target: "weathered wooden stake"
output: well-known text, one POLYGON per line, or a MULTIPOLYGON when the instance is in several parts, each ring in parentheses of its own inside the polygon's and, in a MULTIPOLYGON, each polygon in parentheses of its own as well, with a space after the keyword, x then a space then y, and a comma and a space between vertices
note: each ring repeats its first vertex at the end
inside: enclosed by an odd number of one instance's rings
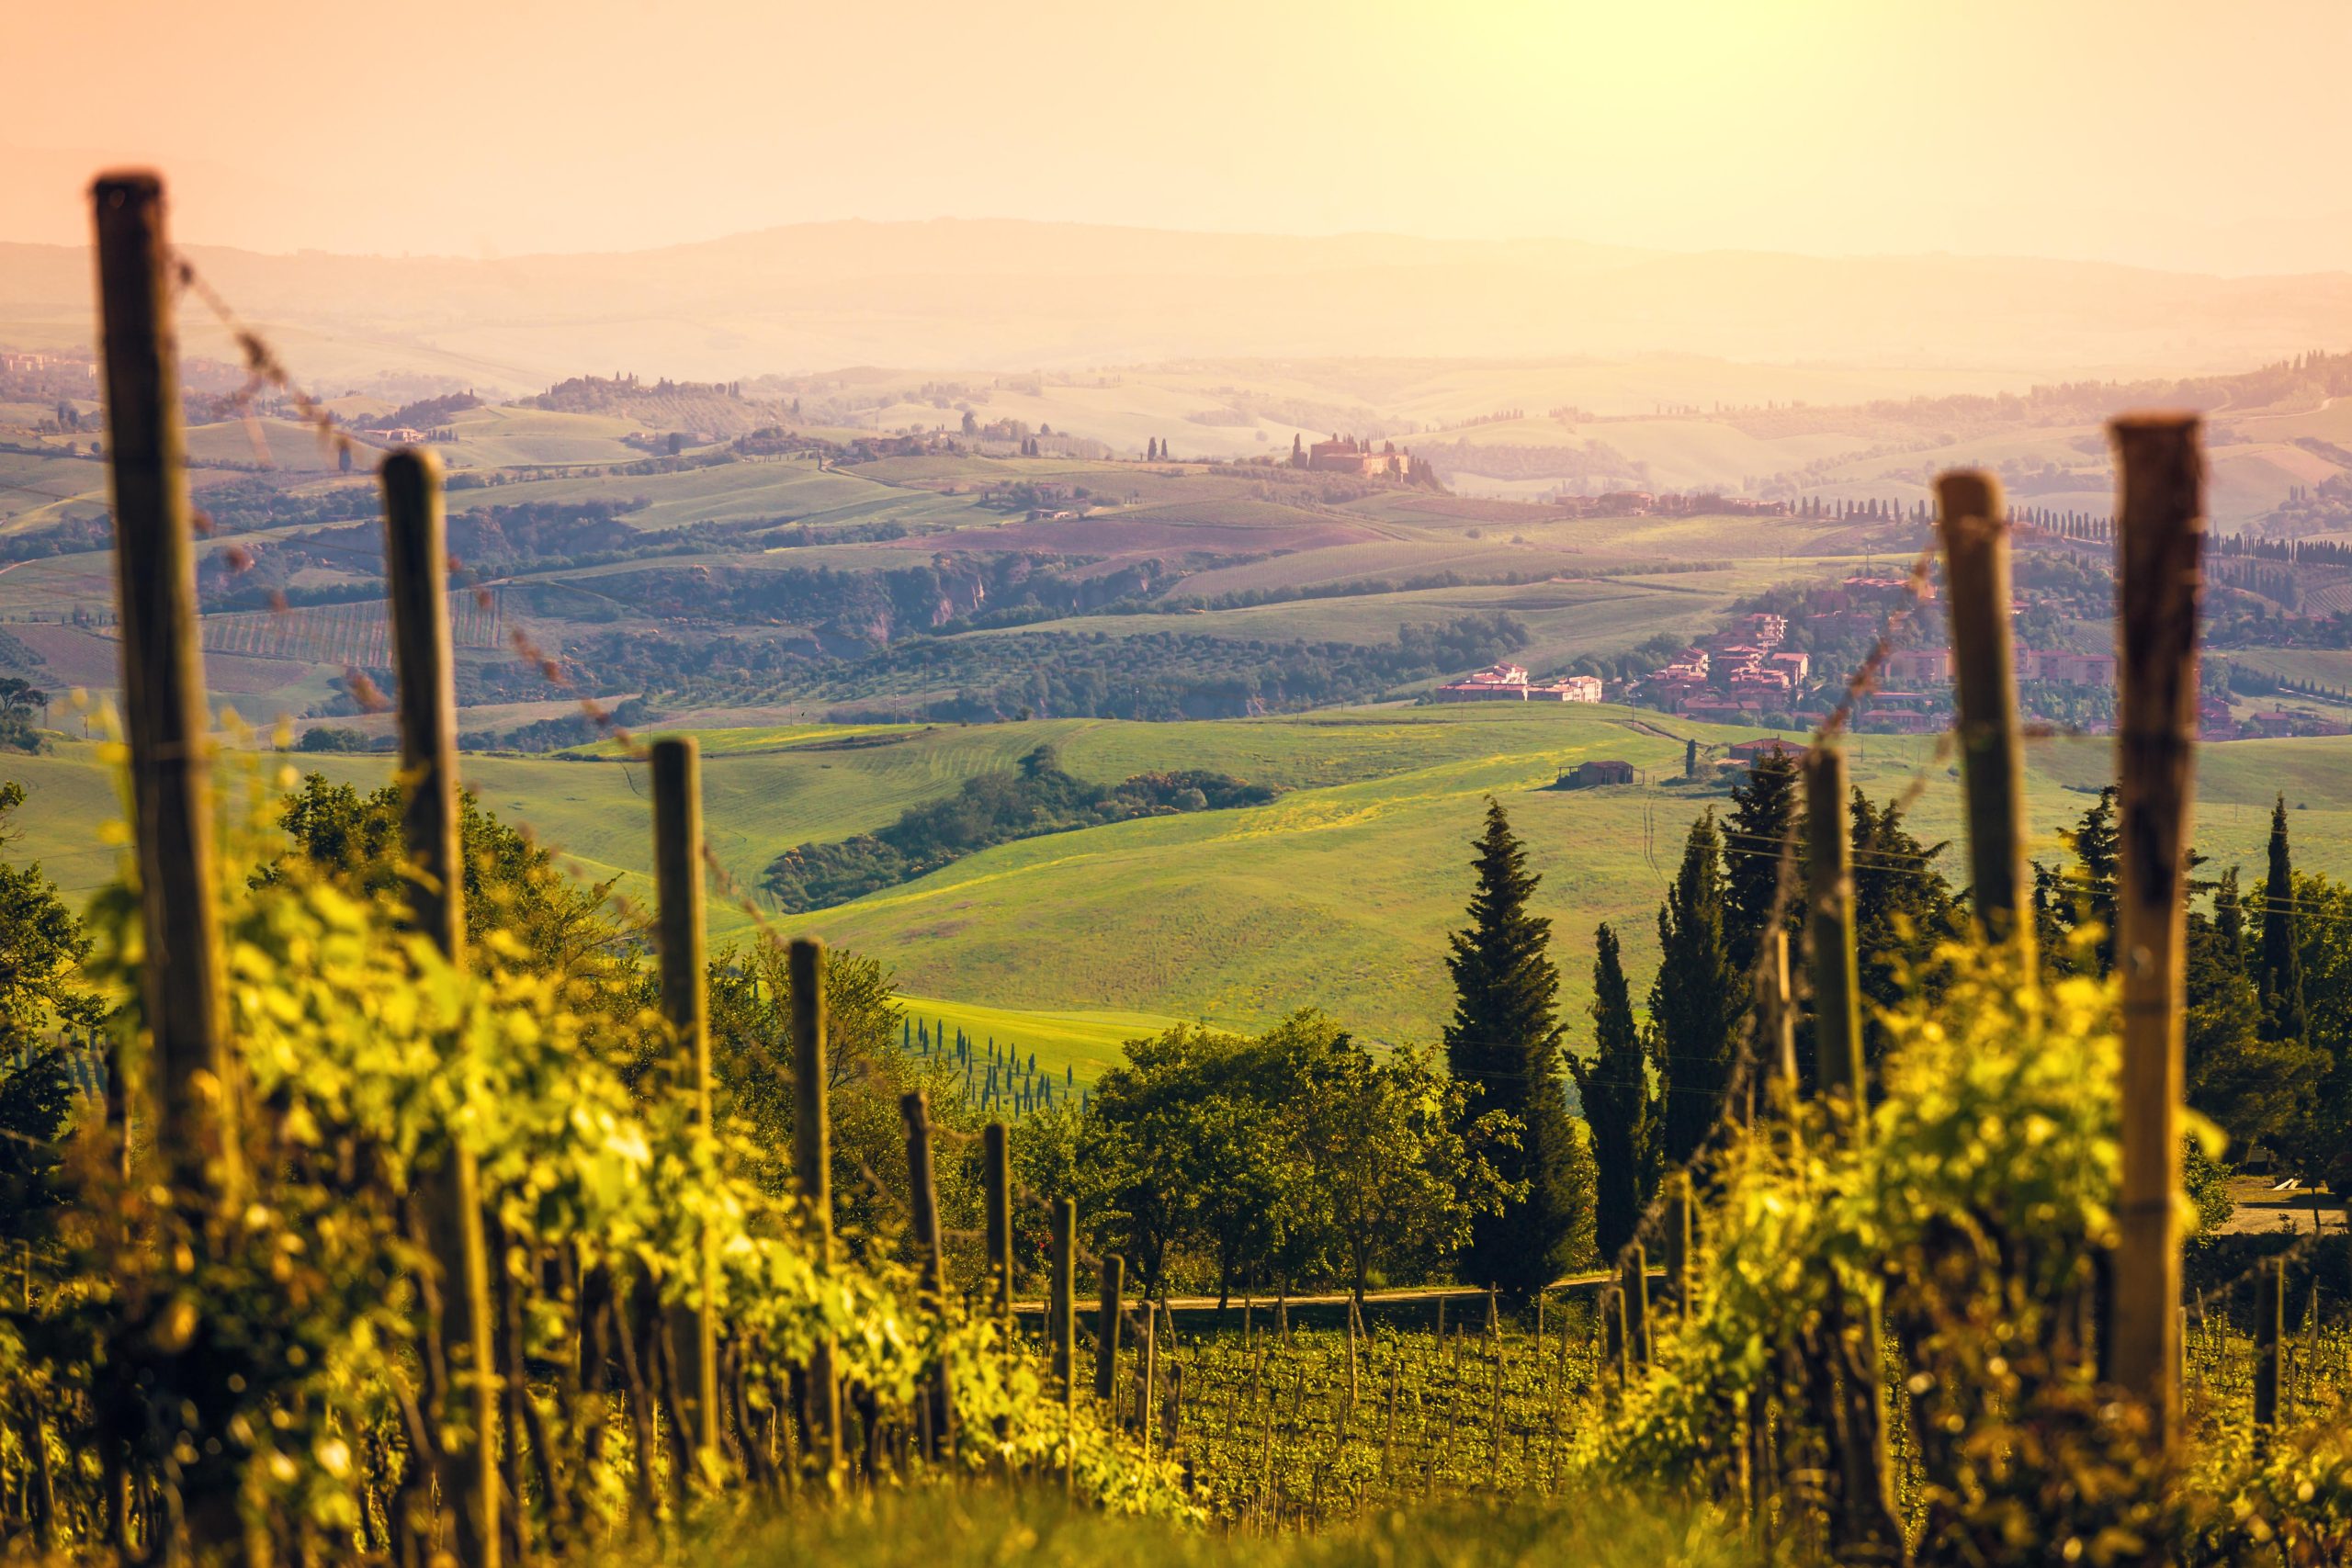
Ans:
POLYGON ((235 1090, 221 1017, 220 931, 214 901, 210 728, 199 647, 169 246, 161 182, 153 173, 127 172, 103 175, 94 186, 109 468, 116 534, 116 586, 145 957, 141 976, 156 1102, 155 1138, 175 1188, 192 1202, 224 1204, 240 1184, 235 1090))
POLYGON ((384 458, 379 476, 386 507, 386 574, 401 744, 405 906, 410 925, 428 935, 446 958, 460 962, 467 927, 459 838, 453 666, 446 588, 447 563, 440 461, 429 451, 404 446, 384 458))
POLYGON ((2120 885, 2116 935, 2123 1013, 2121 1186, 2106 1361, 2116 1382, 2136 1395, 2152 1414, 2159 1443, 2170 1445, 2180 1417, 2178 1318, 2181 1241, 2174 1205, 2181 1185, 2184 1054, 2186 866, 2192 806, 2199 693, 2197 645, 2204 514, 2200 422, 2194 414, 2120 417, 2109 425, 2122 471, 2119 513, 2120 695, 2118 733, 2120 885))
MULTIPOLYGON (((944 1318, 946 1313, 946 1269, 929 1132, 928 1099, 924 1091, 912 1090, 900 1098, 905 1124, 910 1179, 912 1234, 919 1258, 922 1286, 933 1312, 944 1318)), ((937 1463, 952 1452, 956 1416, 950 1366, 944 1360, 932 1375, 925 1394, 929 1421, 925 1458, 937 1463)))
POLYGON ((1009 1346, 1013 1333, 1013 1266, 1012 1249, 1010 1156, 1007 1129, 1002 1122, 991 1122, 983 1128, 983 1162, 986 1244, 989 1261, 992 1306, 1009 1346))
POLYGON ((1794 1046, 1796 1009, 1792 993, 1787 931, 1777 928, 1766 934, 1760 977, 1763 1012, 1758 1025, 1764 1080, 1762 1104, 1766 1113, 1788 1124, 1789 1135, 1794 1138, 1793 1113, 1801 1090, 1794 1046))
POLYGON ((1159 1314, 1152 1300, 1147 1294, 1143 1324, 1144 1342, 1142 1349, 1143 1386, 1140 1415, 1142 1448, 1147 1457, 1152 1452, 1155 1434, 1155 1403, 1159 1382, 1159 1314))
POLYGON ((1627 1356, 1634 1367, 1645 1371, 1654 1361, 1649 1314, 1646 1253, 1641 1242, 1632 1243, 1622 1285, 1625 1303, 1627 1356))
POLYGON ((1665 1217, 1664 1255, 1667 1276, 1677 1318, 1687 1321, 1689 1314, 1690 1267, 1692 1241, 1693 1215, 1692 1188, 1687 1172, 1677 1170, 1668 1177, 1670 1187, 1665 1217))
POLYGON ((1822 1097, 1831 1105, 1833 1121, 1859 1138, 1868 1108, 1861 1032, 1857 951, 1853 923, 1854 884, 1848 818, 1848 771, 1844 753, 1825 744, 1809 749, 1803 761, 1807 808, 1808 942, 1815 1016, 1816 1076, 1822 1097))
POLYGON ((1075 1293, 1075 1202, 1070 1199, 1057 1200, 1052 1212, 1050 1296, 1047 1312, 1047 1333, 1052 1350, 1054 1376, 1069 1390, 1074 1387, 1076 1357, 1075 1293))
MULTIPOLYGON (((833 1239, 827 1066, 827 1023, 823 942, 812 938, 795 938, 788 948, 788 971, 796 1097, 795 1146, 796 1172, 808 1245, 820 1268, 831 1267, 833 1239)), ((821 1337, 813 1349, 806 1378, 813 1458, 831 1484, 841 1475, 843 1461, 840 1395, 831 1340, 821 1337)))
POLYGON ((2278 1422, 2280 1382, 2280 1348, 2284 1333, 2285 1259, 2273 1258, 2260 1268, 2256 1275, 2256 1361, 2253 1382, 2255 1424, 2270 1427, 2278 1422))
MULTIPOLYGON (((706 893, 697 742, 691 737, 666 737, 654 741, 651 750, 660 976, 662 1009, 682 1058, 679 1077, 692 1106, 699 1138, 712 1136, 712 1074, 706 987, 706 893)), ((717 1393, 716 1235, 706 1230, 699 1264, 701 1307, 674 1314, 672 1327, 680 1360, 678 1401, 693 1430, 679 1436, 697 1450, 696 1470, 716 1460, 719 1447, 719 1411, 717 1393)))
POLYGON ((2024 792, 2012 645, 2009 538, 1998 482, 1989 474, 1968 469, 1939 475, 1936 486, 1948 585, 1958 713, 1955 729, 1962 753, 1973 908, 1981 930, 1996 940, 2013 940, 2030 952, 2033 935, 2028 903, 2030 882, 2025 854, 2024 792))
MULTIPOLYGON (((1831 1109, 1834 1134, 1858 1145, 1867 1136, 1869 1101, 1861 1031, 1846 758, 1832 747, 1815 746, 1804 758, 1807 804, 1808 935, 1815 1010, 1816 1070, 1821 1091, 1831 1109)), ((1895 1516, 1882 1386, 1879 1308, 1874 1297, 1851 1302, 1834 1300, 1825 1311, 1825 1336, 1841 1353, 1837 1382, 1842 1409, 1824 1412, 1838 1435, 1841 1504, 1836 1525, 1841 1550, 1872 1561, 1902 1552, 1903 1534, 1895 1516)))
POLYGON ((1106 1402, 1112 1400, 1114 1390, 1123 1308, 1124 1258, 1115 1253, 1103 1258, 1100 1269, 1095 1377, 1095 1396, 1106 1402))
POLYGON ((1075 1314, 1076 1212, 1074 1201, 1064 1197, 1054 1204, 1052 1232, 1053 1261, 1052 1298, 1049 1313, 1055 1371, 1061 1382, 1065 1409, 1064 1479, 1066 1495, 1074 1493, 1076 1407, 1076 1330, 1075 1314))
MULTIPOLYGON (((386 507, 386 580, 391 636, 398 676, 407 919, 454 964, 465 964, 466 913, 458 829, 454 684, 446 588, 447 559, 439 462, 430 453, 405 447, 386 458, 380 475, 386 507)), ((440 1282, 441 1332, 454 1385, 471 1390, 472 1432, 447 1459, 460 1561, 494 1567, 500 1556, 499 1379, 477 1156, 458 1139, 450 1140, 447 1167, 429 1176, 424 1193, 440 1282)), ((422 1468, 433 1456, 415 1456, 422 1468)))

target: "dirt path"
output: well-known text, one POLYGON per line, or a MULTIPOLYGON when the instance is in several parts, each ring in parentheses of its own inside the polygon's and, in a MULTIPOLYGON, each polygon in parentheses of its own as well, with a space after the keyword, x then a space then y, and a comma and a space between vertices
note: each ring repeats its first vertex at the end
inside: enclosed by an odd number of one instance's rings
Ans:
POLYGON ((2306 1187, 2287 1190, 2273 1190, 2270 1178, 2239 1176, 2231 1178, 2228 1190, 2236 1206, 2228 1221, 2215 1228, 2218 1235, 2270 1234, 2284 1230, 2301 1234, 2321 1229, 2335 1231, 2347 1227, 2348 1217, 2344 1199, 2306 1187))

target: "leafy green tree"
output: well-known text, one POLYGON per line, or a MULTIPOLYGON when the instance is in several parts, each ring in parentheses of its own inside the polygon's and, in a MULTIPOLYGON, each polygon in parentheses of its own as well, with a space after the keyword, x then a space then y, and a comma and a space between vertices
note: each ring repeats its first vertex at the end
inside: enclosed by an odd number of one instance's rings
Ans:
POLYGON ((955 795, 910 808, 889 827, 834 844, 806 843, 777 857, 765 873, 767 885, 788 911, 831 906, 922 875, 995 844, 1141 817, 1259 805, 1273 799, 1277 792, 1211 772, 1193 770, 1136 775, 1115 785, 1091 784, 1060 770, 1051 746, 1038 746, 1021 759, 1017 769, 968 778, 955 795))
POLYGON ((2233 1168, 2209 1155, 2200 1140, 2192 1137, 2185 1142, 2183 1166, 2183 1187, 2198 1217, 2188 1235, 2193 1242, 2210 1239, 2233 1215, 2235 1204, 2228 1188, 2233 1168))
POLYGON ((1297 1171, 1289 1145, 1268 1136, 1269 1108, 1255 1096, 1224 1096, 1204 1107, 1196 1130, 1199 1145, 1194 1162, 1202 1182, 1195 1208, 1198 1238, 1213 1259, 1221 1312, 1228 1305, 1232 1291, 1268 1263, 1292 1250, 1289 1241, 1299 1216, 1297 1171))
POLYGON ((1589 1058, 1569 1058, 1584 1110, 1596 1171, 1594 1239, 1599 1257, 1612 1259, 1635 1233, 1648 1195, 1645 1180, 1652 1166, 1657 1109, 1648 1078, 1649 1063, 1634 1013, 1616 933, 1605 922, 1597 927, 1592 1012, 1596 1043, 1589 1058))
POLYGON ((1012 1214, 1015 1272, 1033 1278, 1039 1277, 1050 1262, 1047 1201, 1066 1197, 1077 1202, 1081 1216, 1095 1212, 1099 1172, 1088 1163, 1085 1140, 1091 1106, 1075 1094, 1023 1119, 1012 1128, 1008 1155, 1016 1189, 1028 1201, 1016 1197, 1012 1214))
MULTIPOLYGON (((1085 1217, 1091 1231, 1127 1258, 1145 1293, 1157 1292, 1171 1253, 1202 1224, 1208 1189, 1238 1173, 1257 1194, 1282 1188, 1243 1161, 1237 1172, 1238 1141, 1271 1153, 1278 1136, 1252 1078, 1260 1065, 1247 1038, 1181 1024, 1154 1038, 1129 1043, 1125 1064, 1104 1074, 1095 1086, 1080 1132, 1080 1158, 1090 1170, 1097 1207, 1085 1217)), ((1279 1241, 1281 1226, 1238 1227, 1228 1213, 1223 1240, 1239 1255, 1221 1261, 1227 1269, 1247 1261, 1246 1241, 1279 1241)))
MULTIPOLYGON (((1444 1270, 1467 1239, 1473 1219, 1524 1194, 1500 1174, 1497 1161, 1517 1151, 1518 1124, 1504 1111, 1464 1122, 1464 1086, 1438 1074, 1426 1056, 1409 1050, 1377 1058, 1324 1015, 1308 1010, 1252 1038, 1187 1025, 1126 1045, 1125 1064, 1103 1076, 1084 1107, 1028 1118, 1014 1132, 1015 1169, 1035 1191, 1078 1200, 1092 1245, 1127 1258, 1139 1288, 1159 1294, 1188 1258, 1213 1270, 1223 1302, 1238 1282, 1270 1278, 1291 1283, 1335 1276, 1360 1292, 1382 1277, 1444 1270)), ((1569 1187, 1589 1200, 1589 1167, 1570 1157, 1569 1187)))
POLYGON ((2262 1013, 2260 1033, 2267 1041, 2301 1039, 2306 1029, 2305 998, 2296 914, 2296 890, 2290 849, 2286 806, 2282 793, 2276 801, 2267 848, 2268 874, 2256 893, 2262 915, 2256 981, 2262 1013))
POLYGON ((1651 1045, 1659 1077, 1659 1159, 1669 1165, 1684 1164, 1697 1151, 1720 1115, 1734 1050, 1734 1032, 1747 1001, 1740 976, 1731 964, 1724 933, 1726 892, 1720 834, 1711 809, 1693 821, 1677 874, 1658 916, 1661 961, 1650 995, 1649 1010, 1654 1027, 1651 1045))
MULTIPOLYGON (((501 964, 558 977, 570 988, 569 1001, 609 1024, 604 1034, 617 1034, 619 1023, 653 1000, 650 977, 637 961, 643 936, 622 923, 608 898, 613 881, 584 885, 558 867, 552 853, 481 807, 469 792, 460 795, 459 837, 469 943, 479 949, 496 948, 501 964)), ((365 795, 312 773, 285 800, 279 819, 288 840, 288 853, 364 897, 394 897, 399 893, 403 855, 400 792, 391 784, 365 795)), ((263 867, 255 881, 275 881, 286 871, 283 863, 263 867)))
MULTIPOLYGON (((61 1140, 78 1101, 62 1029, 95 1029, 103 1015, 103 1005, 82 979, 81 968, 91 942, 38 863, 15 863, 0 858, 0 1235, 16 1241, 41 1235, 60 1196, 56 1184, 61 1140)), ((8 829, 8 819, 26 799, 21 784, 0 781, 0 852, 19 836, 8 829)))
POLYGON ((1443 1035, 1450 1072, 1464 1089, 1464 1135, 1492 1111, 1509 1115, 1521 1128, 1520 1147, 1498 1152, 1503 1180, 1524 1193, 1474 1219, 1463 1266, 1467 1278, 1525 1296, 1556 1278, 1579 1217, 1572 1168, 1577 1143, 1566 1108, 1556 1010, 1558 975, 1549 956, 1550 920, 1529 913, 1528 905, 1538 882, 1500 805, 1489 798, 1485 831, 1476 842, 1477 884, 1470 903, 1468 928, 1451 936, 1449 964, 1456 990, 1455 1010, 1443 1035))
POLYGON ((42 743, 33 722, 36 713, 46 705, 49 694, 19 677, 0 676, 0 746, 29 752, 39 752, 42 743))
MULTIPOLYGON (((1475 1245, 1476 1226, 1524 1197, 1520 1187, 1503 1178, 1498 1166, 1517 1151, 1508 1114, 1490 1111, 1461 1131, 1466 1093, 1424 1054, 1404 1049, 1380 1061, 1344 1036, 1318 1081, 1313 1168, 1347 1282, 1360 1302, 1376 1278, 1437 1272, 1464 1245, 1475 1245)), ((1575 1139, 1555 1179, 1569 1199, 1574 1216, 1555 1255, 1570 1266, 1589 1255, 1590 1161, 1581 1139, 1575 1139)))

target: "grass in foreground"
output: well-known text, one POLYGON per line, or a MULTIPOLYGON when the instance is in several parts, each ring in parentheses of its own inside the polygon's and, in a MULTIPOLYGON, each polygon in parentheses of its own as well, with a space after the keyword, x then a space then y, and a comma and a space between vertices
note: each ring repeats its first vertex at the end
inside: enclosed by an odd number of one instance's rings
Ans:
POLYGON ((1602 1568, 1727 1568, 1758 1562, 1735 1523, 1713 1514, 1627 1497, 1586 1496, 1538 1504, 1464 1504, 1385 1513, 1343 1528, 1312 1534, 1228 1531, 1074 1510, 1050 1491, 975 1484, 865 1495, 828 1509, 802 1509, 756 1523, 739 1517, 715 1521, 667 1546, 618 1549, 605 1560, 612 1564, 692 1563, 718 1568, 762 1568, 767 1564, 821 1562, 842 1568, 921 1563, 933 1568, 1021 1563, 1025 1568, 1320 1568, 1368 1563, 1385 1568, 1452 1568, 1455 1565, 1571 1564, 1602 1568))

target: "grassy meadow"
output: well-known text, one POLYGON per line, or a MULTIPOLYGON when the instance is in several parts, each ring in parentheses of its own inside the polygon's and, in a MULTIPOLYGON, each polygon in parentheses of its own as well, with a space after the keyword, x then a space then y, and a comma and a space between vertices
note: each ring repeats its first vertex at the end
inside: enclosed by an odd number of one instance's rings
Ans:
MULTIPOLYGON (((1246 720, 1160 724, 1075 719, 979 726, 756 727, 704 732, 707 830, 731 888, 713 893, 713 942, 744 939, 760 921, 882 956, 922 1016, 1026 1048, 1090 1079, 1126 1039, 1182 1019, 1254 1028, 1311 1005, 1380 1042, 1433 1042, 1451 1006, 1443 945, 1469 892, 1468 845, 1489 795, 1506 804, 1544 882, 1536 907, 1553 919, 1572 1041, 1584 1035, 1591 928, 1604 919, 1621 930, 1637 994, 1656 962, 1655 910, 1693 816, 1729 804, 1718 786, 1680 782, 1684 739, 1696 738, 1713 754, 1754 731, 1717 729, 1618 707, 1481 708, 1383 707, 1246 720), (768 913, 757 879, 780 850, 872 830, 982 773, 1008 769, 1037 744, 1053 744, 1072 773, 1105 783, 1159 769, 1209 768, 1286 790, 1265 807, 1135 820, 1005 844, 840 907, 787 918, 768 913), (1590 758, 1624 758, 1650 782, 1574 793, 1546 789, 1562 771, 1590 758)), ((650 901, 650 783, 636 760, 468 756, 465 775, 485 806, 557 848, 575 872, 641 904, 650 901)), ((2238 742, 2202 750, 2197 846, 2217 862, 2257 869, 2273 793, 2287 793, 2299 866, 2352 874, 2352 807, 2337 786, 2352 759, 2352 739, 2238 742)), ((112 875, 117 858, 101 831, 119 811, 99 746, 59 738, 51 753, 0 761, 28 790, 17 853, 38 859, 77 897, 112 875)), ((1928 841, 1957 836, 1957 781, 1926 739, 1869 736, 1852 743, 1856 780, 1876 798, 1917 789, 1914 820, 1928 841)), ((2036 740, 2028 754, 2032 829, 2044 855, 2111 772, 2111 745, 2098 739, 2036 740)), ((390 773, 384 756, 254 754, 231 758, 232 798, 266 795, 286 767, 373 787, 390 773)))

